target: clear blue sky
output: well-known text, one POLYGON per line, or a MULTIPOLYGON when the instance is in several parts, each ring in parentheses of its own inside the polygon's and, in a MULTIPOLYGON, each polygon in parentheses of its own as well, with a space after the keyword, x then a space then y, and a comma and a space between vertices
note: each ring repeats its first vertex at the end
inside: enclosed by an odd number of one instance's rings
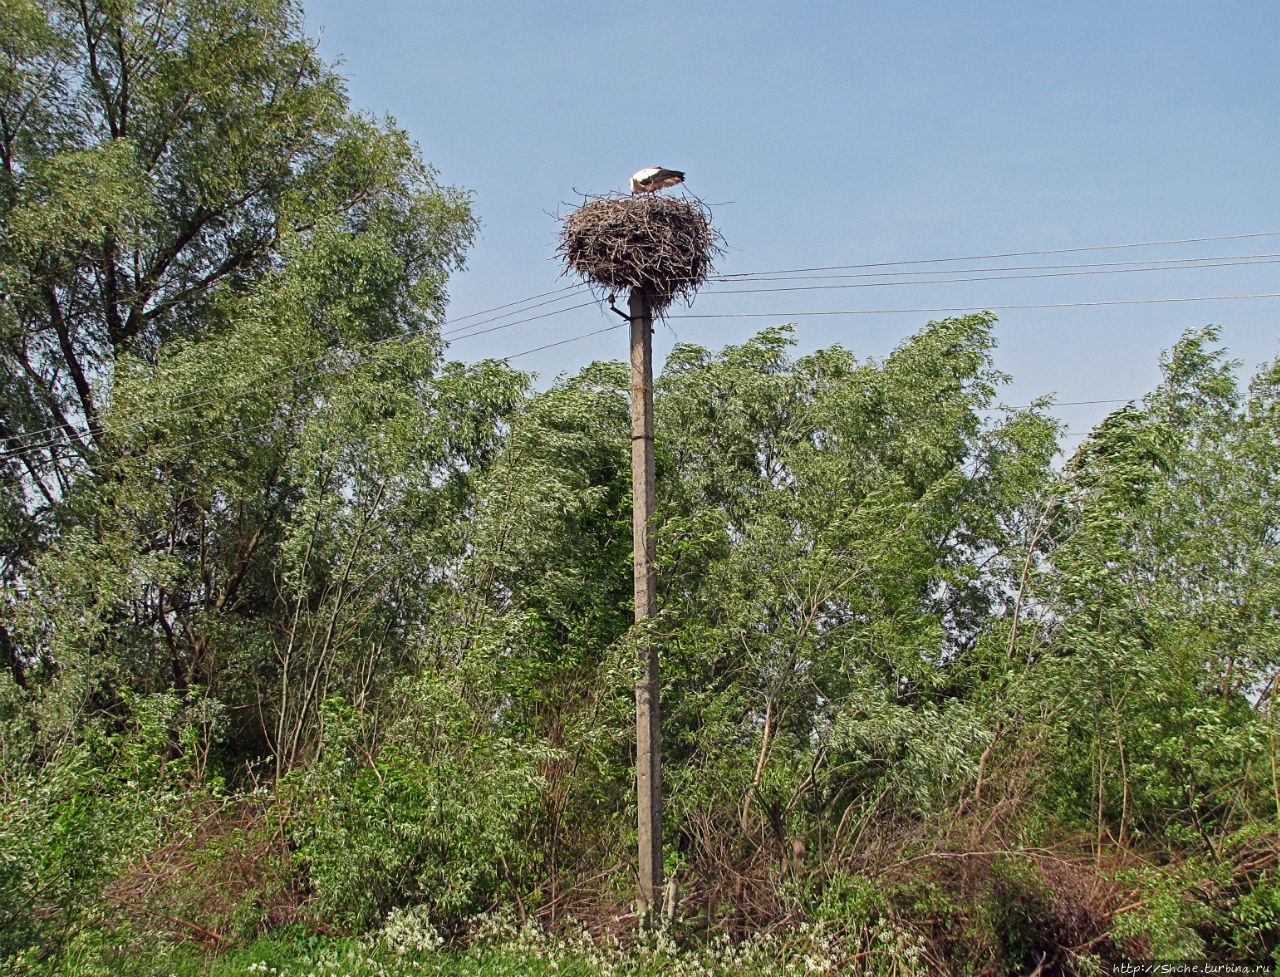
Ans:
MULTIPOLYGON (((710 204, 731 250, 716 270, 732 273, 1280 231, 1280 3, 1024 2, 1011 3, 487 2, 305 0, 308 33, 322 33, 321 53, 342 63, 354 105, 394 117, 416 140, 445 183, 470 189, 483 227, 466 269, 451 284, 453 317, 564 286, 554 254, 558 214, 582 202, 575 192, 623 189, 630 172, 653 163, 688 171, 688 189, 710 204)), ((909 313, 801 318, 795 312, 1020 305, 1280 291, 1280 263, 1199 270, 699 297, 691 311, 679 307, 655 340, 659 364, 676 338, 719 348, 774 322, 797 321, 800 352, 839 342, 862 356, 883 356, 933 315, 909 313), (780 313, 774 318, 680 319, 683 313, 780 313)), ((1158 356, 1187 328, 1215 322, 1247 373, 1280 351, 1280 298, 1201 303, 1000 311, 998 365, 1015 378, 1002 397, 1011 405, 1054 391, 1062 401, 1139 397, 1158 380, 1158 356)), ((468 360, 508 354, 617 323, 612 314, 589 307, 454 344, 451 356, 468 360)), ((1279 236, 1032 260, 1052 263, 1280 253, 1279 236)), ((513 361, 549 381, 596 358, 625 358, 626 334, 621 329, 513 361)), ((1059 408, 1072 430, 1085 430, 1110 407, 1059 408)), ((976 268, 1026 262, 974 262, 976 268)))

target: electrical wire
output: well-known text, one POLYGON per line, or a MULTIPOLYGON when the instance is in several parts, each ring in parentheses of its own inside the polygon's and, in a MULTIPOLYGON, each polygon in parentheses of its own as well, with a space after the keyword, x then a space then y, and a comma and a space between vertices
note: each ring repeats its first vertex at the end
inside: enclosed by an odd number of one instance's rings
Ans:
MULTIPOLYGON (((1114 398, 1112 399, 1097 399, 1093 400, 1052 402, 1045 405, 1047 407, 1058 407, 1081 406, 1124 403, 1131 403, 1139 398, 1114 398)), ((1024 404, 1020 405, 1001 405, 987 409, 995 411, 1007 411, 1027 410, 1038 406, 1034 404, 1024 404)))
POLYGON ((792 312, 728 313, 680 313, 667 316, 672 319, 758 318, 786 319, 836 315, 860 316, 898 314, 973 313, 988 311, 1032 310, 1197 302, 1273 298, 1280 298, 1280 292, 1264 293, 1098 301, 1030 304, 898 309, 827 310, 792 312))
POLYGON ((489 328, 466 333, 462 335, 452 336, 451 343, 457 342, 498 331, 567 312, 596 305, 596 299, 555 310, 550 312, 509 323, 505 323, 489 328))
MULTIPOLYGON (((855 264, 821 266, 742 273, 746 275, 785 274, 804 272, 893 267, 917 264, 951 263, 961 261, 991 260, 1002 258, 1042 256, 1100 251, 1181 245, 1182 244, 1251 239, 1280 236, 1280 231, 1271 231, 1142 242, 1054 249, 1034 250, 937 258, 911 259, 855 264)), ((734 278, 734 275, 723 275, 724 279, 734 278)))
MULTIPOLYGON (((955 269, 954 274, 994 271, 1033 271, 1026 275, 994 275, 988 278, 965 278, 789 287, 783 288, 714 290, 704 294, 719 294, 869 287, 909 284, 946 284, 1026 278, 1066 277, 1083 274, 1108 274, 1276 263, 1280 255, 1260 254, 1225 260, 1213 257, 1116 262, 1097 262, 1078 265, 1040 266, 1017 266, 999 269, 955 269), (1042 270, 1075 267, 1096 270, 1050 273, 1042 270), (1142 267, 1109 268, 1114 265, 1146 265, 1142 267)), ((882 272, 874 275, 808 276, 810 272, 896 267, 1016 257, 1027 257, 1262 238, 1280 235, 1280 231, 1184 238, 1157 241, 855 264, 823 266, 721 275, 712 280, 727 283, 768 280, 767 275, 798 275, 821 278, 914 276, 926 271, 882 272)), ((579 282, 448 320, 449 326, 495 312, 502 314, 450 330, 393 336, 363 344, 366 350, 391 342, 405 343, 437 336, 457 342, 596 304, 590 301, 507 322, 500 320, 565 300, 567 293, 585 287, 579 282), (476 327, 498 322, 485 330, 476 327)), ((775 313, 674 314, 667 318, 720 318, 807 317, 821 315, 924 314, 977 311, 976 307, 826 311, 775 313)), ((68 432, 65 425, 55 425, 16 434, 3 440, 14 447, 0 453, 0 461, 65 442, 72 432, 83 438, 89 433, 78 429, 68 432), (44 444, 23 443, 40 436, 57 434, 44 444)), ((1178 298, 988 306, 991 310, 1022 310, 1280 297, 1280 292, 1223 296, 1198 296, 1178 298)), ((360 350, 327 349, 314 357, 247 378, 246 384, 287 373, 282 384, 267 385, 266 389, 319 376, 320 370, 303 375, 298 368, 343 352, 354 353, 360 350)), ((613 326, 502 357, 507 361, 618 328, 613 326)), ((169 416, 224 402, 225 397, 187 404, 192 394, 180 395, 169 416)), ((251 392, 259 392, 265 388, 258 384, 251 392)), ((134 421, 126 415, 125 424, 134 421)))
POLYGON ((564 345, 597 335, 614 331, 628 326, 629 323, 624 322, 615 324, 563 340, 545 344, 500 358, 504 361, 507 361, 552 348, 564 345))
MULTIPOLYGON (((916 284, 952 284, 970 281, 989 281, 1224 267, 1275 263, 1276 254, 1229 257, 1165 259, 1142 262, 1100 262, 1072 265, 1017 266, 989 269, 953 269, 951 274, 971 276, 978 273, 1025 272, 1032 273, 944 279, 758 289, 728 289, 711 291, 703 294, 736 294, 916 284), (1068 269, 1116 269, 1112 271, 1068 269)), ((1280 232, 1253 233, 1122 244, 858 264, 826 266, 720 275, 711 280, 725 284, 772 280, 913 277, 928 273, 923 270, 850 275, 815 275, 809 273, 1065 254, 1269 237, 1280 232)), ((577 283, 452 319, 440 326, 439 338, 460 341, 579 309, 596 303, 586 302, 486 328, 475 328, 561 301, 564 293, 584 287, 577 283), (512 311, 463 327, 458 323, 507 309, 512 311), (445 332, 445 325, 457 327, 445 332)), ((1280 297, 1280 293, 1250 294, 991 306, 990 310, 1026 310, 1254 299, 1280 297)), ((680 314, 669 318, 721 318, 806 317, 820 315, 925 314, 976 311, 974 307, 924 309, 821 311, 798 313, 680 314)), ((59 440, 0 452, 0 460, 7 460, 32 450, 53 449, 49 464, 67 458, 82 460, 80 454, 60 455, 56 449, 66 447, 66 426, 56 425, 3 439, 11 442, 53 432, 61 434, 59 440)), ((169 451, 179 451, 211 442, 253 433, 278 424, 278 417, 252 427, 165 446, 169 451)), ((627 323, 619 323, 499 358, 508 361, 622 328, 627 323)), ((343 350, 327 349, 315 357, 248 378, 249 383, 288 372, 290 382, 308 378, 297 373, 299 366, 320 361, 343 350)), ((391 342, 411 342, 432 334, 422 329, 418 335, 388 337, 365 345, 365 350, 391 342)), ((1132 402, 1132 398, 1063 402, 1049 406, 1078 406, 1132 402)), ((224 401, 225 397, 177 408, 181 413, 224 401)), ((1090 432, 1059 431, 1058 439, 1087 438, 1090 432)), ((625 467, 621 463, 594 470, 605 471, 625 467)), ((1030 408, 1026 406, 992 408, 1005 411, 1030 408)), ((41 460, 26 459, 40 468, 41 460)))
MULTIPOLYGON (((1213 257, 1170 259, 1145 262, 1107 262, 1057 266, 1016 266, 993 269, 959 269, 954 273, 970 275, 976 272, 997 271, 1036 270, 1034 274, 977 278, 971 277, 908 282, 879 282, 856 285, 796 286, 789 288, 712 290, 703 294, 724 294, 861 287, 880 287, 905 284, 947 284, 1015 278, 1064 277, 1073 274, 1118 272, 1072 272, 1057 274, 1042 272, 1040 268, 1100 268, 1112 265, 1144 264, 1172 268, 1197 267, 1223 267, 1246 264, 1273 263, 1270 259, 1280 259, 1280 254, 1259 254, 1228 260, 1213 257)), ((582 284, 571 284, 449 320, 453 324, 505 309, 514 310, 479 322, 440 332, 440 338, 461 341, 594 304, 588 302, 484 329, 474 328, 564 300, 563 293, 582 288, 582 284), (546 299, 534 305, 527 305, 537 299, 546 299), (515 306, 526 306, 515 311, 515 306)), ((833 268, 886 267, 907 264, 928 264, 995 257, 1054 254, 1272 236, 1280 231, 1248 234, 1100 246, 1032 252, 1010 252, 999 255, 973 256, 966 258, 937 258, 863 265, 829 266, 833 268)), ((287 382, 315 377, 318 373, 302 376, 297 375, 298 367, 334 354, 332 350, 326 350, 315 357, 246 378, 248 383, 273 377, 283 372, 292 374, 287 382)), ((6 440, 23 450, 31 450, 21 444, 23 440, 57 432, 60 440, 70 436, 63 425, 54 425, 17 434, 6 440)), ((745 272, 738 275, 720 276, 716 280, 726 283, 744 280, 772 280, 761 277, 770 273, 745 272)), ((194 394, 181 395, 174 409, 183 412, 218 403, 221 399, 183 405, 183 398, 194 394)), ((911 271, 849 276, 805 276, 815 278, 838 277, 878 277, 919 275, 926 272, 911 271)), ((429 334, 424 332, 414 336, 394 336, 372 342, 370 347, 393 341, 408 342, 429 334)), ((1161 270, 1157 267, 1124 269, 1126 272, 1161 270)), ((83 438, 89 433, 75 428, 74 435, 83 438)), ((798 269, 808 271, 822 269, 798 269)))
POLYGON ((1019 274, 1000 274, 976 277, 929 279, 898 281, 881 281, 783 287, 712 289, 701 291, 699 295, 718 295, 823 290, 838 290, 881 287, 893 287, 1052 278, 1195 270, 1200 269, 1275 264, 1280 262, 1280 255, 1263 260, 1234 261, 1188 266, 1172 266, 1100 269, 1019 274))
MULTIPOLYGON (((1140 259, 1116 261, 1054 264, 1028 264, 973 268, 945 269, 950 273, 959 274, 996 272, 1104 268, 1141 265, 1146 266, 1174 266, 1183 265, 1193 269, 1203 262, 1232 261, 1247 261, 1251 259, 1280 258, 1280 251, 1239 255, 1219 255, 1166 259, 1140 259)), ((822 280, 907 277, 938 273, 936 268, 926 268, 917 270, 866 272, 834 274, 779 274, 775 277, 769 277, 772 273, 743 273, 731 277, 712 275, 708 281, 730 283, 738 281, 749 282, 807 280, 822 280)))
MULTIPOLYGON (((711 280, 725 283, 770 280, 763 276, 841 269, 898 267, 913 264, 932 264, 1006 257, 1037 256, 1258 238, 1280 235, 1280 231, 1248 233, 1155 241, 942 258, 909 259, 896 261, 783 270, 772 272, 750 272, 717 276, 711 280)), ((481 330, 475 327, 561 301, 564 293, 584 288, 580 282, 537 293, 531 296, 451 319, 441 326, 440 338, 460 341, 545 317, 535 316, 481 330), (514 310, 487 320, 447 330, 443 327, 506 309, 514 310), (527 304, 538 299, 547 299, 532 306, 527 304)), ((1280 259, 1280 254, 1258 254, 1237 257, 1214 256, 1144 261, 1101 262, 1050 266, 1014 266, 990 269, 955 269, 956 275, 992 271, 1037 271, 1044 269, 1099 268, 1115 265, 1145 264, 1155 266, 1223 267, 1240 264, 1271 263, 1248 259, 1280 259)), ((333 354, 327 349, 316 357, 247 378, 247 382, 270 378, 282 372, 293 372, 300 366, 333 354)), ((817 275, 804 277, 823 278, 911 276, 928 273, 924 271, 902 271, 873 274, 830 276, 817 275)), ((65 429, 62 424, 24 432, 6 440, 29 438, 65 429)), ((969 278, 914 282, 910 284, 933 284, 1004 280, 1004 276, 989 278, 969 278)), ((703 294, 730 294, 734 292, 803 290, 805 286, 792 289, 729 290, 710 291, 703 294)), ((400 335, 374 341, 371 346, 396 341, 411 341, 420 337, 400 335)), ((551 315, 586 307, 593 303, 587 302, 546 314, 551 315)), ((1039 273, 1034 275, 1006 277, 1062 277, 1039 273)), ((77 429, 76 433, 83 438, 88 433, 77 429)), ((206 406, 217 401, 207 401, 197 406, 206 406)), ((812 286, 816 288, 830 288, 842 286, 812 286)), ((1151 267, 1133 271, 1157 270, 1151 267)))
MULTIPOLYGON (((955 313, 1000 310, 1022 310, 1155 304, 1227 300, 1270 298, 1280 297, 1280 293, 1248 294, 1081 302, 994 306, 989 306, 982 310, 975 307, 964 307, 870 310, 827 310, 792 313, 763 313, 677 314, 668 317, 685 319, 732 318, 798 318, 833 315, 922 314, 955 313)), ((523 351, 500 359, 513 359, 621 328, 627 324, 621 323, 523 351)), ((21 454, 35 450, 43 450, 65 443, 59 439, 42 444, 21 446, 0 453, 0 461, 8 460, 21 454)), ((185 409, 189 411, 208 404, 224 402, 224 397, 185 409)), ((291 376, 286 382, 292 383, 309 377, 291 376)), ((542 318, 556 313, 545 313, 532 319, 542 318)), ((264 388, 259 387, 244 393, 259 392, 264 388)), ((579 308, 592 303, 583 303, 579 308)))

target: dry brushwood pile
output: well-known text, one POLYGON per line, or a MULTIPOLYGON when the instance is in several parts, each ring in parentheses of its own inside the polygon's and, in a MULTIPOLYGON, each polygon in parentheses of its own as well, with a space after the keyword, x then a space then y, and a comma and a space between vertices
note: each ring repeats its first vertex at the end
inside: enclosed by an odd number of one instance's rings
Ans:
POLYGON ((564 218, 558 250, 569 269, 606 293, 626 290, 647 293, 654 311, 661 312, 678 296, 689 302, 712 270, 712 260, 722 253, 719 234, 713 229, 708 208, 696 199, 663 196, 617 194, 594 198, 564 218))

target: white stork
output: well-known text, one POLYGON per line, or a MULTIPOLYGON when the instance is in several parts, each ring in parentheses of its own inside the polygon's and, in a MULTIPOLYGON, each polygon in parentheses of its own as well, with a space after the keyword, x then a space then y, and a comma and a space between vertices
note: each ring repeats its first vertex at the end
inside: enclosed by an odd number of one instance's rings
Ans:
POLYGON ((652 193, 662 189, 676 185, 684 181, 685 176, 684 172, 658 167, 647 167, 636 172, 630 179, 630 188, 632 193, 652 193))

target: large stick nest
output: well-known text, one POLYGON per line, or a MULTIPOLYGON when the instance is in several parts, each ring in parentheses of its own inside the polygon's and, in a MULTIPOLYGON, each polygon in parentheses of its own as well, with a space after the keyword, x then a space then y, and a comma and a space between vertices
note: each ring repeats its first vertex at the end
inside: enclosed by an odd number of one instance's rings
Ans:
POLYGON ((708 208, 697 198, 664 196, 657 194, 615 194, 593 198, 563 219, 558 251, 568 267, 605 295, 623 290, 646 294, 655 313, 663 311, 677 296, 690 303, 699 287, 712 272, 712 260, 722 254, 722 238, 712 225, 708 208))

